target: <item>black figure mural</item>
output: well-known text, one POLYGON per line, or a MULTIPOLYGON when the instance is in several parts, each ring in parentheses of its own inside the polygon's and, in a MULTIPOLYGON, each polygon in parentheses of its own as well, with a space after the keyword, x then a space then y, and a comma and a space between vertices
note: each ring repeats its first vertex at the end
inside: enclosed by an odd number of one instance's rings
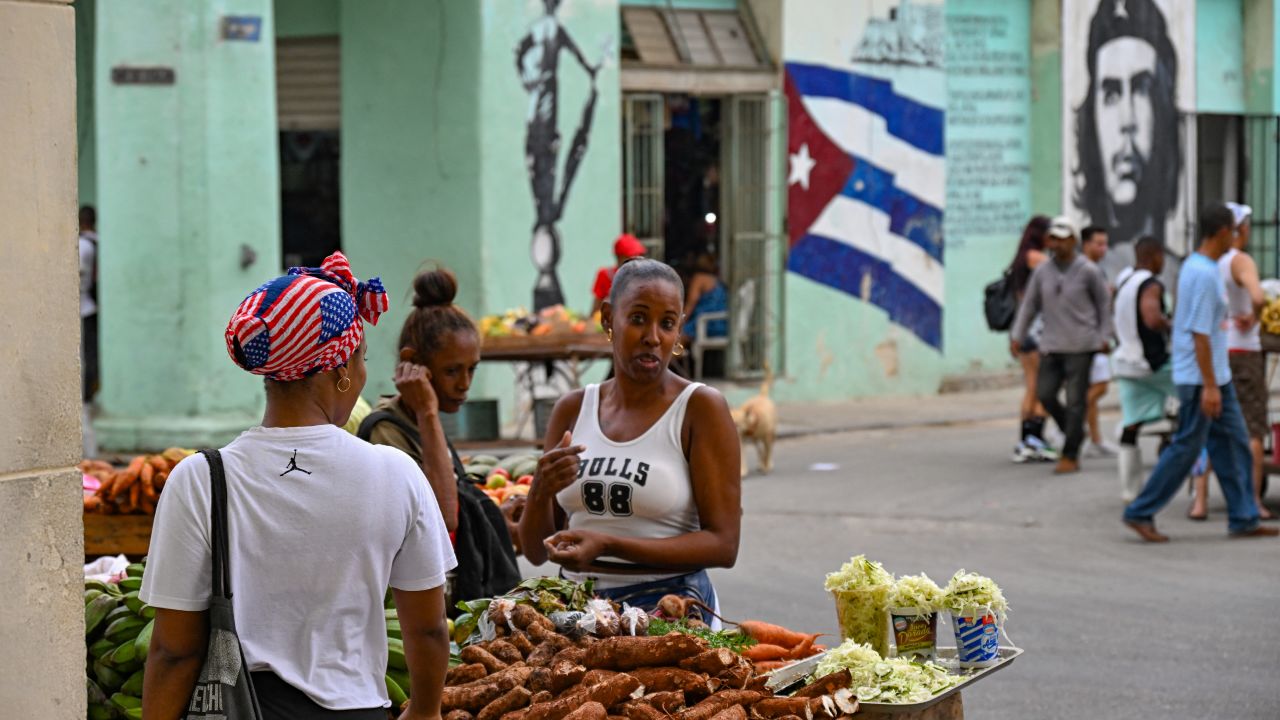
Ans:
POLYGON ((1076 110, 1077 156, 1074 205, 1088 214, 1091 223, 1109 228, 1116 263, 1132 262, 1132 243, 1145 234, 1165 240, 1166 222, 1178 208, 1183 154, 1176 100, 1179 61, 1163 14, 1153 0, 1101 0, 1089 25, 1087 52, 1088 89, 1083 102, 1076 110))
POLYGON ((535 310, 562 303, 564 299, 556 269, 561 255, 561 241, 555 224, 561 219, 568 194, 577 171, 586 151, 597 95, 595 80, 600 64, 592 65, 555 16, 560 0, 544 0, 545 14, 535 21, 516 49, 516 66, 524 88, 530 95, 526 124, 525 160, 536 210, 536 219, 532 230, 531 256, 538 273, 533 292, 533 303, 535 310), (591 89, 569 149, 559 187, 556 182, 561 140, 558 128, 558 62, 561 51, 568 51, 591 78, 591 89))

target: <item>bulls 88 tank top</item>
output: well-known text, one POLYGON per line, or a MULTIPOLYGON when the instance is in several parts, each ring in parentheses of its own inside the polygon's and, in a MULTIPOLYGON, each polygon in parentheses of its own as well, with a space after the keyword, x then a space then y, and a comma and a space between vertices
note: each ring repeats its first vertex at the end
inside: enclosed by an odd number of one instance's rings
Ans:
MULTIPOLYGON (((567 515, 569 529, 595 531, 621 537, 661 539, 698 531, 700 526, 688 465, 682 446, 681 433, 689 399, 702 383, 693 383, 684 389, 660 418, 640 436, 628 442, 615 442, 604 435, 599 422, 599 385, 590 385, 585 389, 581 408, 573 430, 573 443, 584 447, 577 481, 557 494, 557 502, 567 515)), ((683 574, 678 572, 659 574, 616 573, 612 574, 577 573, 564 570, 563 576, 578 583, 592 577, 597 588, 606 589, 652 581, 683 574)), ((604 556, 601 561, 626 564, 625 560, 604 556)))

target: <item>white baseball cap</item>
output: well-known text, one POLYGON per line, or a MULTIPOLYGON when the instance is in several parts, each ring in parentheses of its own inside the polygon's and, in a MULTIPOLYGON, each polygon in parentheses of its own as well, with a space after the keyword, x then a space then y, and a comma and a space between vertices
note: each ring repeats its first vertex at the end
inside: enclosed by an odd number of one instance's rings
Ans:
POLYGON ((1052 220, 1047 234, 1057 238, 1064 238, 1075 237, 1077 233, 1073 223, 1065 216, 1058 216, 1052 220))
POLYGON ((1233 202, 1226 202, 1225 204, 1232 212, 1235 226, 1238 227, 1251 218, 1252 210, 1250 206, 1233 202))

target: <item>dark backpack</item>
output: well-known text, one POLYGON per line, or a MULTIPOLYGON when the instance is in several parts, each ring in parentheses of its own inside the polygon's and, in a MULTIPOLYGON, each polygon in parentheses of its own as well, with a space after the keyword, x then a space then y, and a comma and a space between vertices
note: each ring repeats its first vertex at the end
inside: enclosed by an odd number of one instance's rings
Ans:
POLYGON ((984 312, 987 324, 992 331, 1001 332, 1009 330, 1013 323, 1016 313, 1018 304, 1015 296, 1011 271, 1007 269, 997 280, 987 285, 984 290, 984 312))
MULTIPOLYGON (((467 478, 462 462, 452 444, 446 438, 453 462, 458 491, 459 519, 454 550, 458 563, 453 580, 452 593, 447 611, 451 618, 457 614, 456 602, 496 596, 507 592, 522 580, 505 517, 500 508, 467 478)), ((381 422, 389 422, 403 434, 421 458, 422 446, 418 428, 387 410, 377 410, 365 418, 358 429, 357 436, 368 442, 374 427, 381 422)))

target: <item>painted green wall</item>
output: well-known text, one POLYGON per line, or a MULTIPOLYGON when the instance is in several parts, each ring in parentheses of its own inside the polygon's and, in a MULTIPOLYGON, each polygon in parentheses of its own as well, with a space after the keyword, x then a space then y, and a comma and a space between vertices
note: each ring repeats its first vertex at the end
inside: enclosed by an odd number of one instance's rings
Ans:
POLYGON ((1252 114, 1271 115, 1280 114, 1280 96, 1275 87, 1275 67, 1280 46, 1276 43, 1277 17, 1274 6, 1275 0, 1244 0, 1245 76, 1245 101, 1248 112, 1252 114))
POLYGON ((1057 215, 1061 212, 1063 172, 1062 167, 1062 145, 1063 139, 1062 112, 1061 7, 1061 0, 1032 0, 1031 5, 1031 124, 1031 201, 1033 214, 1057 215))
POLYGON ((1199 113, 1240 114, 1245 111, 1244 77, 1243 8, 1241 0, 1196 0, 1196 106, 1199 113))
POLYGON ((1006 370, 1011 364, 1005 334, 987 330, 981 304, 984 286, 998 277, 1013 256, 1023 226, 1031 213, 1030 132, 1031 83, 1029 50, 1030 10, 1025 0, 949 0, 946 5, 948 27, 947 202, 945 221, 945 255, 944 368, 948 376, 1006 370))
POLYGON ((275 37, 298 37, 335 35, 340 33, 340 16, 341 0, 274 0, 275 37))
POLYGON ((472 0, 448 0, 430 3, 406 3, 395 0, 346 0, 341 16, 342 66, 342 240, 358 277, 380 275, 389 291, 392 308, 368 334, 369 382, 365 397, 394 392, 392 377, 399 333, 412 302, 412 280, 419 268, 428 260, 441 261, 457 273, 461 292, 456 302, 478 315, 488 277, 481 262, 482 228, 481 169, 483 152, 479 110, 480 56, 480 6, 472 0))
POLYGON ((228 317, 247 293, 279 270, 279 199, 274 98, 271 5, 267 0, 221 0, 203 5, 198 13, 184 0, 159 0, 148 4, 104 3, 97 8, 96 109, 99 171, 109 181, 98 188, 101 222, 100 291, 103 383, 98 438, 104 448, 176 445, 195 446, 225 441, 258 419, 261 406, 261 381, 242 371, 228 358, 223 333, 228 317), (111 68, 121 64, 173 67, 177 82, 169 87, 112 84, 111 68), (221 15, 261 15, 265 42, 224 42, 217 39, 221 15), (242 244, 258 254, 256 262, 246 270, 239 265, 242 244))
POLYGON ((94 115, 94 68, 95 44, 94 39, 96 0, 77 0, 73 4, 75 15, 76 69, 78 194, 80 205, 97 205, 97 190, 96 125, 94 115))

